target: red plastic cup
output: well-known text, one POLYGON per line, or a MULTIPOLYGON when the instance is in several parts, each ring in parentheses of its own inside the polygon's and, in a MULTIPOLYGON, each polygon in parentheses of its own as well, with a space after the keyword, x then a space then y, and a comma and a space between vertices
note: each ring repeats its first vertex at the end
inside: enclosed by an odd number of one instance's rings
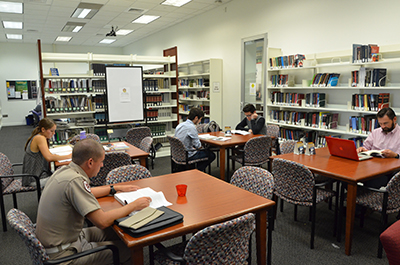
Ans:
POLYGON ((176 185, 176 189, 177 189, 178 196, 182 197, 186 195, 187 185, 183 184, 178 184, 180 185, 176 185))

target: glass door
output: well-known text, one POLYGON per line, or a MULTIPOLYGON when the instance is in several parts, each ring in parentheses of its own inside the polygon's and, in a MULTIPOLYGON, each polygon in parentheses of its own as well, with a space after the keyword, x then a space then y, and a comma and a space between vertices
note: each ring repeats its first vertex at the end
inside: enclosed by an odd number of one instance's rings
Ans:
MULTIPOLYGON (((266 59, 267 45, 268 42, 267 37, 267 33, 242 39, 242 58, 241 81, 241 102, 240 111, 247 104, 251 103, 255 106, 258 114, 263 116, 267 115, 264 113, 266 98, 265 100, 266 86, 265 73, 267 61, 266 59)), ((244 118, 244 114, 241 111, 242 119, 244 118)))

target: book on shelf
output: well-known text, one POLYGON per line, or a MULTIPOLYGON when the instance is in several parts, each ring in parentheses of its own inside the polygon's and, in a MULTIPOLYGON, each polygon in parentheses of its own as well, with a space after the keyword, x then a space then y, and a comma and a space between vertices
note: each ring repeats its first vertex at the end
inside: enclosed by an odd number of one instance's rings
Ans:
POLYGON ((378 104, 378 111, 384 108, 386 108, 390 107, 390 93, 379 93, 378 104))
POLYGON ((50 68, 49 73, 51 76, 59 76, 59 73, 58 68, 50 68))

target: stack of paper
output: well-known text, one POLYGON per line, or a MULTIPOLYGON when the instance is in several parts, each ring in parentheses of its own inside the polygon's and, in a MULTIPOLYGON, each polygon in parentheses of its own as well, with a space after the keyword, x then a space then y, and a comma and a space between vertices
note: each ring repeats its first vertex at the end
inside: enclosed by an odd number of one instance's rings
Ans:
POLYGON ((169 206, 173 204, 169 202, 165 199, 163 192, 157 192, 152 189, 148 187, 147 188, 143 188, 136 191, 128 192, 123 192, 117 193, 113 196, 117 201, 123 205, 128 204, 134 201, 139 198, 144 197, 150 197, 151 199, 150 207, 154 208, 158 208, 162 206, 169 206))
POLYGON ((235 134, 246 135, 251 134, 249 132, 242 130, 232 130, 232 133, 235 134))
POLYGON ((111 150, 116 151, 121 151, 129 149, 129 145, 128 147, 125 143, 121 142, 116 142, 118 143, 112 143, 112 145, 111 150))
MULTIPOLYGON (((65 145, 61 146, 57 146, 49 149, 52 154, 60 155, 61 156, 68 155, 72 153, 72 147, 69 145, 65 145)), ((71 159, 67 159, 65 160, 61 160, 58 162, 64 162, 71 161, 71 159)))
POLYGON ((208 134, 204 134, 197 136, 200 138, 198 139, 209 140, 213 140, 217 138, 217 136, 215 136, 208 134))

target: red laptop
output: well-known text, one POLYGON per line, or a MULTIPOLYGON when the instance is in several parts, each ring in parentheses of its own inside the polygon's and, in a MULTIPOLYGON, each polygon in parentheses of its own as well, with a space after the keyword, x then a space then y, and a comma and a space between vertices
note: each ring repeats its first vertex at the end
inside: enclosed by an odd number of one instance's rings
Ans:
POLYGON ((372 156, 364 155, 359 155, 357 152, 356 147, 354 141, 345 139, 330 137, 325 137, 325 138, 331 155, 358 161, 364 160, 372 158, 372 156))

